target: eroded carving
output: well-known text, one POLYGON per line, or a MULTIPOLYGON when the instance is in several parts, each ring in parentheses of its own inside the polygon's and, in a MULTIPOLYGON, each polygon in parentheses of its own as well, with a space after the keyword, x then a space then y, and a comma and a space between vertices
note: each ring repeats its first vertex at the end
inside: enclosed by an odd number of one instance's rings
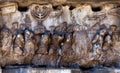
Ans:
POLYGON ((64 6, 60 5, 56 6, 52 6, 51 4, 42 4, 44 5, 37 4, 33 4, 29 6, 29 10, 26 12, 21 12, 17 10, 14 13, 9 11, 7 12, 8 16, 4 16, 4 10, 2 9, 3 14, 4 26, 0 27, 2 28, 0 32, 0 59, 1 57, 0 64, 1 66, 7 65, 20 64, 18 65, 25 64, 30 64, 46 66, 77 66, 89 67, 94 66, 99 64, 106 65, 111 65, 114 61, 114 63, 118 63, 120 61, 119 58, 120 49, 119 47, 120 41, 118 41, 120 28, 119 27, 119 6, 118 8, 113 4, 103 5, 103 8, 99 11, 96 12, 92 11, 91 5, 85 5, 87 4, 75 6, 76 7, 72 9, 71 10, 69 5, 64 6))
POLYGON ((38 4, 33 4, 30 11, 32 16, 33 16, 33 18, 39 21, 42 21, 46 19, 49 15, 52 9, 51 7, 53 7, 49 4, 50 5, 38 5, 40 4, 36 5, 38 4))

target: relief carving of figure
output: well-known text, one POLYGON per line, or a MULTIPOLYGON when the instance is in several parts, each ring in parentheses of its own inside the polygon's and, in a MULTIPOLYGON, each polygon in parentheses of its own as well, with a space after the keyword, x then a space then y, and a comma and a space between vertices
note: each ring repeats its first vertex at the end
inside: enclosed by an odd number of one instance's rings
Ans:
POLYGON ((1 6, 2 15, 0 19, 3 19, 3 24, 1 21, 0 28, 0 66, 2 65, 9 64, 7 65, 20 64, 18 65, 26 64, 43 65, 56 66, 61 65, 68 66, 76 64, 80 66, 88 66, 89 63, 94 64, 94 66, 99 63, 103 65, 104 64, 108 62, 109 64, 114 58, 112 57, 116 57, 116 53, 118 56, 120 53, 119 49, 120 45, 120 41, 117 41, 119 37, 118 34, 118 30, 120 31, 119 26, 118 28, 120 21, 120 9, 119 2, 117 5, 105 3, 101 3, 102 6, 93 5, 84 3, 80 4, 74 4, 68 3, 57 5, 52 4, 48 3, 41 3, 31 4, 26 12, 22 12, 19 10, 19 6, 10 5, 10 7, 8 2, 8 5, 1 6), (92 52, 90 51, 92 48, 92 52))
POLYGON ((115 45, 115 41, 118 40, 118 31, 117 33, 118 29, 117 25, 111 25, 110 28, 112 30, 112 34, 113 42, 115 45))
POLYGON ((19 26, 17 22, 14 22, 12 25, 12 30, 11 28, 13 35, 16 35, 19 28, 19 26))
POLYGON ((27 29, 26 28, 24 32, 25 38, 25 44, 23 52, 24 51, 25 58, 25 62, 30 63, 32 59, 34 54, 35 54, 36 46, 35 47, 35 42, 34 37, 33 39, 34 34, 31 30, 27 29))
POLYGON ((95 36, 92 41, 93 47, 93 51, 94 55, 100 54, 100 52, 98 51, 102 50, 103 45, 104 41, 104 38, 106 34, 106 29, 107 29, 105 25, 101 25, 99 30, 97 34, 95 36))
POLYGON ((23 52, 24 46, 25 44, 23 35, 23 31, 22 31, 18 33, 15 38, 14 43, 13 49, 14 53, 14 59, 15 59, 17 64, 21 64, 23 60, 22 61, 23 57, 23 52))
POLYGON ((12 52, 13 54, 13 41, 12 32, 7 28, 3 27, 0 32, 1 32, 1 39, 2 37, 1 41, 0 54, 0 59, 1 57, 0 61, 0 65, 3 66, 7 65, 8 64, 13 64, 11 62, 13 59, 12 52))
POLYGON ((64 22, 62 24, 56 27, 55 28, 52 35, 52 32, 51 34, 52 38, 51 36, 51 42, 49 52, 49 56, 50 62, 49 60, 48 65, 53 66, 58 66, 60 64, 62 52, 62 45, 64 37, 66 30, 67 24, 68 23, 64 22))
POLYGON ((67 24, 68 23, 64 22, 62 24, 56 27, 55 26, 54 33, 52 35, 52 43, 50 48, 49 53, 58 53, 59 51, 57 50, 61 50, 60 45, 61 47, 61 44, 64 38, 65 31, 66 31, 67 24))
POLYGON ((3 37, 1 44, 2 42, 2 49, 1 47, 2 56, 5 56, 10 54, 11 52, 12 54, 13 46, 13 40, 11 31, 7 28, 3 28, 1 31, 2 39, 3 37))
POLYGON ((72 48, 73 40, 72 41, 73 37, 72 33, 68 32, 65 34, 65 40, 62 46, 62 56, 61 61, 63 62, 61 62, 63 66, 71 66, 69 65, 75 62, 75 54, 72 48), (74 60, 73 61, 73 59, 74 59, 74 60))
POLYGON ((36 53, 41 54, 47 54, 48 52, 48 50, 50 46, 50 40, 51 42, 50 36, 50 32, 46 31, 47 32, 44 32, 41 36, 39 44, 39 48, 36 53))
POLYGON ((38 43, 38 48, 35 53, 35 55, 32 61, 33 64, 38 65, 47 65, 48 56, 48 52, 50 45, 50 40, 51 42, 50 36, 50 32, 46 31, 44 33, 43 32, 39 38, 38 36, 39 40, 38 38, 39 42, 38 43))
POLYGON ((112 61, 112 58, 110 58, 116 55, 114 54, 117 53, 118 53, 114 47, 115 43, 113 42, 117 40, 118 39, 114 38, 116 37, 116 32, 115 34, 117 26, 115 25, 111 25, 108 30, 106 36, 105 35, 102 49, 102 55, 100 61, 103 63, 107 63, 108 61, 112 61), (108 57, 109 55, 110 57, 108 57), (116 40, 115 40, 115 39, 116 39, 116 40))

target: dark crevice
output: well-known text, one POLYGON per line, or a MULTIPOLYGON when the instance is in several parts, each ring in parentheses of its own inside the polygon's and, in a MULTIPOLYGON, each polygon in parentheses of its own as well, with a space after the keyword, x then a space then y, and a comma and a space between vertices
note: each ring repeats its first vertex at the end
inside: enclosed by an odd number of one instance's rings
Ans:
POLYGON ((70 6, 69 10, 72 10, 76 8, 75 6, 70 6))
POLYGON ((117 5, 116 8, 120 8, 120 5, 117 5))
POLYGON ((58 6, 53 6, 53 9, 56 10, 58 6))
POLYGON ((66 6, 66 4, 62 4, 62 6, 66 6))
POLYGON ((53 6, 53 9, 55 10, 59 10, 63 7, 61 6, 57 5, 59 6, 53 6))
POLYGON ((92 11, 94 12, 98 12, 102 10, 103 9, 99 6, 97 7, 92 7, 92 11))
POLYGON ((28 9, 28 7, 22 7, 18 6, 18 11, 22 12, 26 12, 28 9))

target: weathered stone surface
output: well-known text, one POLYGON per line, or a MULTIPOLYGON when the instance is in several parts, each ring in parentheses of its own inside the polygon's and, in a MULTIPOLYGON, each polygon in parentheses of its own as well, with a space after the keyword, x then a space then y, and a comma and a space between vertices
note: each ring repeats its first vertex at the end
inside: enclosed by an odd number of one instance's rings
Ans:
POLYGON ((97 66, 97 68, 93 68, 88 70, 74 69, 56 69, 42 68, 37 68, 25 67, 27 68, 21 67, 22 68, 16 67, 17 68, 13 67, 14 68, 10 67, 12 68, 1 69, 1 72, 0 73, 120 73, 120 69, 118 68, 114 68, 108 67, 110 68, 106 67, 102 67, 98 68, 97 66))
POLYGON ((118 68, 116 68, 112 67, 114 68, 108 67, 102 67, 98 68, 99 67, 95 68, 88 70, 87 70, 82 73, 120 73, 120 69, 118 68))
POLYGON ((0 73, 82 73, 82 71, 78 69, 49 69, 35 68, 18 68, 16 69, 2 69, 4 70, 0 73))
MULTIPOLYGON (((18 4, 8 2, 10 3, 5 3, 1 4, 1 13, 3 21, 3 22, 0 29, 0 60, 0 64, 1 66, 12 65, 20 65, 24 64, 31 65, 31 64, 40 66, 57 67, 69 66, 78 67, 93 67, 97 65, 113 66, 119 63, 120 61, 120 57, 119 59, 120 53, 120 44, 119 38, 120 24, 120 16, 119 12, 120 10, 119 3, 104 3, 100 5, 83 4, 77 4, 74 6, 69 5, 71 4, 59 5, 55 6, 51 3, 47 4, 48 3, 38 4, 34 3, 28 6, 28 10, 24 12, 20 11, 19 10, 18 4)), ((55 2, 60 2, 58 1, 65 2, 63 1, 59 0, 55 0, 55 2)))

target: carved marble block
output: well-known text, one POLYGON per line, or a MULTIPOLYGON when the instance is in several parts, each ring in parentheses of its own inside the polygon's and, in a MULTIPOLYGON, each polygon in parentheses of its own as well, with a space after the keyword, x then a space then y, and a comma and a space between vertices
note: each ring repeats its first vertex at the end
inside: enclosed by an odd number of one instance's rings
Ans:
POLYGON ((111 66, 117 65, 120 61, 120 29, 120 4, 118 3, 104 3, 100 4, 82 3, 84 4, 78 3, 68 3, 70 2, 64 3, 68 0, 65 0, 62 2, 63 0, 55 0, 55 2, 60 1, 64 4, 62 4, 53 4, 54 0, 51 1, 53 2, 47 3, 35 3, 29 4, 28 9, 29 10, 24 11, 20 11, 20 9, 19 4, 12 2, 3 2, 0 6, 1 12, 1 16, 3 20, 0 25, 0 66, 11 65, 17 64, 20 65, 24 64, 25 65, 29 65, 55 67, 73 66, 76 67, 93 67, 99 65, 111 66))

